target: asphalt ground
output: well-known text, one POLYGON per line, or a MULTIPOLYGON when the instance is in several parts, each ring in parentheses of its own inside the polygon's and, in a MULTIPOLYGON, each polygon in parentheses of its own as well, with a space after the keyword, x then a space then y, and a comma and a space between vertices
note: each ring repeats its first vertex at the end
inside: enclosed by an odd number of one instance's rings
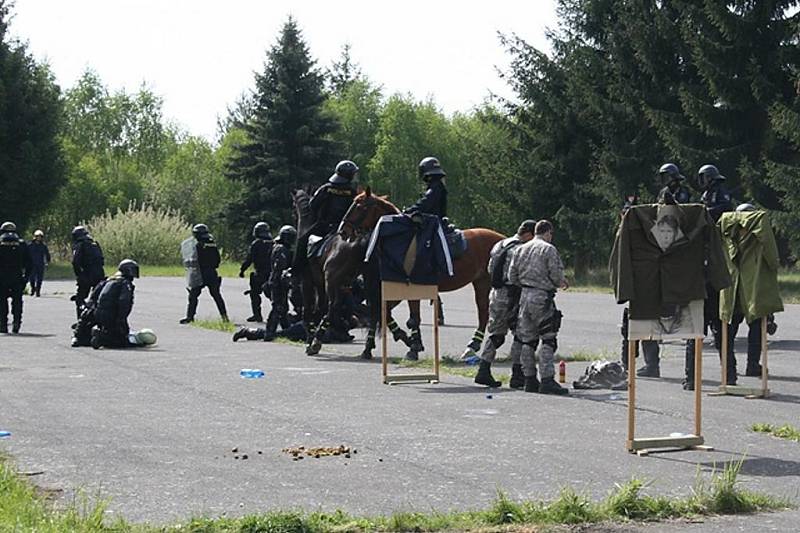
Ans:
MULTIPOLYGON (((160 337, 156 347, 140 350, 98 350, 69 348, 73 285, 66 282, 46 282, 42 298, 26 300, 22 335, 0 335, 0 429, 13 432, 0 446, 37 485, 61 493, 61 501, 71 501, 77 491, 110 498, 109 515, 122 515, 131 521, 168 524, 194 516, 233 516, 273 509, 342 510, 357 514, 485 508, 501 489, 513 499, 549 499, 566 485, 597 499, 633 477, 649 480, 649 493, 686 497, 697 479, 743 457, 742 486, 800 502, 800 445, 749 431, 752 423, 800 424, 800 368, 800 305, 778 315, 779 330, 770 340, 771 398, 751 401, 736 397, 703 397, 703 433, 713 452, 685 451, 639 457, 626 452, 626 392, 574 391, 566 398, 478 387, 466 378, 444 375, 441 384, 382 385, 379 360, 360 361, 364 332, 352 344, 326 346, 318 357, 305 356, 302 346, 257 342, 232 343, 229 334, 177 324, 185 309, 186 293, 179 278, 138 279, 132 327, 152 327, 160 337), (352 455, 294 460, 281 450, 290 446, 340 446, 356 448, 352 455), (241 379, 241 368, 263 368, 263 379, 241 379)), ((662 379, 637 379, 637 436, 662 436, 693 431, 693 394, 682 390, 683 346, 663 346, 662 379)), ((620 309, 609 295, 567 291, 556 298, 565 316, 558 346, 561 353, 597 353, 618 357, 620 309)), ((648 530, 796 531, 799 511, 648 526, 648 530)), ((471 289, 443 295, 447 325, 441 329, 443 355, 458 356, 471 336, 476 318, 471 289)), ((226 279, 222 288, 233 320, 241 321, 250 313, 245 280, 226 279)), ((710 393, 719 382, 719 362, 712 346, 706 344, 704 356, 704 389, 710 393)), ((199 317, 215 318, 215 309, 209 294, 201 295, 199 317)), ((568 363, 568 383, 579 376, 588 363, 568 363)), ((745 365, 743 330, 736 344, 740 369, 745 365)), ((422 329, 427 348, 431 347, 430 330, 422 329)), ((393 356, 405 353, 395 343, 393 356)), ((424 312, 430 322, 431 308, 425 304, 424 312)))

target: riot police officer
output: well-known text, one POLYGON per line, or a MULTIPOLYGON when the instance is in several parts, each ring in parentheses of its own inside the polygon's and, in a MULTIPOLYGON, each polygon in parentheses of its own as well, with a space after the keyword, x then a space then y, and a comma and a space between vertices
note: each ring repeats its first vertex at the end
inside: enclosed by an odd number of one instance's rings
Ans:
POLYGON ((286 272, 291 264, 292 257, 291 250, 297 236, 297 232, 295 228, 289 225, 285 225, 280 228, 278 236, 272 249, 271 270, 267 285, 272 304, 265 328, 240 328, 233 336, 234 343, 243 338, 250 340, 262 340, 269 341, 275 338, 279 324, 284 331, 288 329, 290 325, 287 315, 288 311, 288 295, 290 287, 290 282, 286 272))
POLYGON ((403 211, 407 214, 412 215, 418 213, 435 215, 442 219, 447 217, 447 190, 445 182, 446 174, 439 161, 436 157, 426 157, 419 162, 418 169, 418 175, 427 185, 426 190, 421 198, 414 204, 403 211))
POLYGON ((263 288, 268 281, 270 272, 270 265, 273 243, 269 225, 265 222, 259 222, 254 226, 252 234, 254 238, 250 246, 248 254, 240 268, 239 277, 243 278, 247 269, 253 264, 254 272, 250 272, 248 293, 251 301, 252 315, 245 320, 249 322, 259 322, 263 321, 261 309, 261 293, 264 292, 265 297, 269 298, 269 294, 263 288))
POLYGON ((0 333, 8 333, 8 315, 9 311, 8 300, 11 299, 12 326, 12 333, 19 333, 21 326, 23 310, 23 292, 31 271, 32 266, 29 252, 25 241, 18 236, 16 225, 12 222, 5 222, 0 227, 0 333))
POLYGON ((721 175, 717 167, 711 164, 707 164, 702 166, 698 171, 698 175, 697 180, 699 188, 704 191, 701 198, 701 202, 705 205, 715 224, 724 212, 733 211, 732 198, 724 183, 726 179, 725 176, 721 175))
POLYGON ((206 224, 196 224, 192 229, 193 236, 182 243, 181 249, 185 252, 187 248, 192 251, 191 259, 184 258, 184 263, 187 268, 187 281, 188 301, 186 316, 180 320, 180 324, 186 324, 194 321, 198 304, 198 300, 203 288, 207 287, 216 304, 222 320, 227 322, 228 318, 225 303, 222 297, 220 289, 222 280, 217 271, 221 261, 220 255, 215 241, 206 224))
POLYGON ((72 265, 76 278, 77 288, 76 293, 72 298, 76 305, 76 313, 79 320, 81 311, 92 288, 106 277, 104 269, 104 258, 101 246, 91 236, 85 227, 78 225, 71 232, 72 244, 72 265))
POLYGON ((130 331, 128 319, 133 307, 135 287, 132 280, 139 277, 139 266, 134 260, 126 259, 119 263, 117 272, 106 280, 97 298, 96 306, 94 310, 94 318, 96 325, 92 332, 91 344, 93 348, 108 347, 120 348, 131 346, 128 338, 130 331))
POLYGON ((659 174, 663 187, 659 193, 657 199, 657 203, 668 204, 684 204, 690 202, 690 191, 681 183, 686 179, 680 172, 678 166, 672 163, 666 163, 659 168, 659 174))

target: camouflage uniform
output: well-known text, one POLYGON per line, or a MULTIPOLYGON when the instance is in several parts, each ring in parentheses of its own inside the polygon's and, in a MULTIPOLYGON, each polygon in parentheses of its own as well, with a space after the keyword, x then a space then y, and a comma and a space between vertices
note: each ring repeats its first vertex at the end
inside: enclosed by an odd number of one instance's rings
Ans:
MULTIPOLYGON (((506 282, 502 287, 493 287, 490 294, 488 332, 489 337, 485 342, 480 358, 489 363, 493 363, 498 348, 504 343, 507 332, 515 327, 519 306, 520 291, 517 287, 507 284, 510 261, 506 260, 502 266, 504 271, 503 278, 506 282)), ((504 254, 511 255, 522 242, 516 235, 495 244, 491 251, 488 268, 489 272, 493 272, 498 263, 498 259, 504 254)), ((520 364, 521 345, 515 337, 511 345, 510 354, 513 364, 520 364)))
POLYGON ((538 358, 541 379, 553 378, 555 373, 554 364, 554 355, 557 348, 556 336, 560 325, 560 312, 556 309, 554 301, 555 293, 564 281, 564 267, 557 250, 553 245, 537 236, 532 240, 516 249, 512 257, 508 275, 510 284, 522 287, 515 336, 522 345, 521 361, 526 378, 536 376, 536 359, 538 358), (536 354, 534 354, 540 339, 542 343, 536 354))

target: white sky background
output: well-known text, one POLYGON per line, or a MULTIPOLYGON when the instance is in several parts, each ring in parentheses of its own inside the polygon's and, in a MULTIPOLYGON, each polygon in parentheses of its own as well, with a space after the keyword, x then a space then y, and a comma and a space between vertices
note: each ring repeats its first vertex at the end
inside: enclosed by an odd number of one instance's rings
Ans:
POLYGON ((10 34, 28 43, 31 54, 49 63, 62 89, 70 88, 87 67, 94 69, 109 88, 135 91, 143 82, 164 100, 164 115, 192 133, 214 140, 217 120, 244 90, 254 88, 254 72, 263 70, 266 51, 275 43, 280 29, 290 13, 296 18, 311 52, 320 67, 327 67, 340 56, 342 44, 349 41, 353 58, 372 81, 383 85, 385 94, 408 91, 421 100, 430 95, 446 112, 467 111, 481 103, 490 92, 511 97, 505 83, 497 76, 495 67, 506 68, 508 59, 497 38, 497 31, 517 34, 539 48, 546 49, 545 28, 556 26, 554 0, 441 2, 412 0, 406 2, 292 0, 15 0, 10 34))

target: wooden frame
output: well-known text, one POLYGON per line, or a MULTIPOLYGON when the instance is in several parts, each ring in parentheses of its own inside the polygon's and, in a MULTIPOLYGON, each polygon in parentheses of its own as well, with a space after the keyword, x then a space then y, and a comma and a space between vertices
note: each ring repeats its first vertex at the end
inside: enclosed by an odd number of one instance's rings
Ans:
POLYGON ((636 383, 635 358, 638 348, 639 340, 629 340, 628 345, 628 437, 626 443, 627 450, 631 453, 636 453, 640 456, 645 456, 656 449, 665 448, 691 449, 708 451, 714 449, 708 446, 704 446, 704 439, 701 432, 702 410, 702 338, 695 338, 695 361, 694 378, 695 400, 695 421, 694 434, 674 437, 635 438, 635 415, 636 383))
POLYGON ((439 325, 438 305, 433 305, 434 364, 432 373, 422 373, 388 374, 387 302, 391 301, 438 300, 438 285, 427 285, 409 284, 398 282, 383 281, 381 285, 382 289, 381 304, 381 329, 382 351, 382 379, 384 384, 392 384, 398 382, 421 382, 438 383, 440 372, 439 325))
POLYGON ((743 396, 747 399, 765 398, 769 395, 768 382, 767 325, 767 317, 763 317, 760 322, 761 336, 761 354, 762 364, 761 387, 750 387, 727 384, 727 367, 728 363, 727 358, 728 342, 735 342, 728 337, 728 328, 729 324, 723 323, 721 334, 721 384, 718 391, 710 394, 715 396, 726 395, 743 396))

